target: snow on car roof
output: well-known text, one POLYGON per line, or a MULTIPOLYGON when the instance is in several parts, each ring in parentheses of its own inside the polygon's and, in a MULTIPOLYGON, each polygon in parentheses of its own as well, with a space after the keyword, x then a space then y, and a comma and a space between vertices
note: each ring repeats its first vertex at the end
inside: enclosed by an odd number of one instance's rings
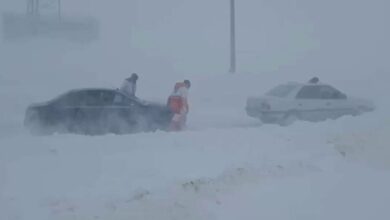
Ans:
POLYGON ((311 86, 316 85, 321 86, 328 85, 328 84, 320 82, 316 83, 304 82, 297 82, 291 81, 285 84, 288 85, 303 86, 309 85, 311 86))
POLYGON ((87 91, 101 90, 102 91, 115 91, 115 89, 105 88, 80 88, 78 89, 74 89, 70 90, 70 92, 74 92, 87 91))

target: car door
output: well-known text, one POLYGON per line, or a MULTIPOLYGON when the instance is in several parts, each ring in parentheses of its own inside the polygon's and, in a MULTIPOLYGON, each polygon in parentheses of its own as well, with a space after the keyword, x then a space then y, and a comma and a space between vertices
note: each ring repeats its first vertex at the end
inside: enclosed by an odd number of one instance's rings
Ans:
POLYGON ((78 105, 73 105, 72 110, 72 121, 73 119, 72 129, 76 129, 77 132, 82 132, 86 133, 95 134, 101 132, 102 126, 104 123, 102 120, 102 113, 105 106, 101 99, 101 95, 102 91, 100 90, 83 90, 76 93, 75 104, 78 105))
POLYGON ((100 128, 101 124, 102 112, 105 106, 104 100, 101 99, 102 91, 98 90, 83 90, 79 91, 73 91, 66 94, 62 96, 57 100, 55 102, 55 110, 58 123, 61 124, 69 130, 76 131, 83 131, 87 130, 91 132, 95 131, 96 129, 100 128))
POLYGON ((56 119, 57 124, 61 124, 67 127, 73 126, 71 125, 77 123, 83 118, 79 117, 75 117, 80 113, 81 108, 84 104, 84 97, 83 92, 77 91, 73 91, 65 94, 54 100, 53 104, 53 108, 54 116, 56 119))
POLYGON ((105 114, 104 112, 106 122, 108 127, 111 131, 123 133, 123 132, 127 132, 133 128, 136 125, 137 121, 139 105, 136 101, 116 91, 112 91, 110 97, 112 97, 112 101, 110 105, 105 108, 105 114))
POLYGON ((318 121, 323 120, 327 118, 327 105, 329 104, 326 100, 322 99, 321 85, 307 85, 303 86, 296 96, 296 108, 300 119, 311 121, 318 121))
POLYGON ((330 118, 337 118, 343 115, 351 113, 351 109, 347 99, 347 96, 338 90, 330 86, 326 85, 320 87, 321 98, 325 101, 325 108, 327 111, 327 117, 330 118))
POLYGON ((106 95, 108 94, 103 90, 87 90, 83 95, 83 105, 79 107, 82 111, 84 115, 87 124, 94 126, 98 128, 104 126, 104 111, 107 105, 111 104, 112 100, 113 99, 106 95))

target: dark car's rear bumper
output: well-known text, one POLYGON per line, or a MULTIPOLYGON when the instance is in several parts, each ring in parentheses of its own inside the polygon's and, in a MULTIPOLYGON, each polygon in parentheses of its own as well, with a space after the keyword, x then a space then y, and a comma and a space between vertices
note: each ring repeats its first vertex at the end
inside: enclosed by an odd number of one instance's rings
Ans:
POLYGON ((40 123, 40 119, 39 112, 36 110, 30 107, 26 109, 24 120, 24 126, 29 128, 30 127, 35 124, 40 123))

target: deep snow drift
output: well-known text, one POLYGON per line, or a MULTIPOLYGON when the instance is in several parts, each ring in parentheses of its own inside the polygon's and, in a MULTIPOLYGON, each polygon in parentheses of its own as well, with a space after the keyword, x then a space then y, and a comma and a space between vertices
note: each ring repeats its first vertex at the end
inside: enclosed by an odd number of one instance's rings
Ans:
POLYGON ((257 125, 202 129, 178 133, 161 132, 119 136, 113 135, 98 137, 89 137, 73 135, 61 135, 49 137, 33 137, 26 135, 2 139, 1 158, 1 219, 209 219, 235 219, 240 218, 257 219, 262 217, 272 219, 348 219, 387 218, 390 214, 387 207, 390 197, 387 187, 390 183, 388 138, 389 126, 376 119, 373 114, 357 118, 349 117, 339 120, 320 123, 297 123, 288 128, 279 126, 257 125))
MULTIPOLYGON (((12 220, 21 219, 260 219, 387 219, 390 215, 387 205, 390 201, 390 156, 389 143, 390 139, 389 100, 385 95, 389 77, 388 50, 387 1, 302 1, 284 4, 271 1, 243 1, 238 9, 239 62, 240 74, 227 75, 227 60, 228 5, 221 1, 200 0, 191 3, 175 0, 159 3, 155 1, 135 1, 116 3, 84 0, 80 1, 68 1, 65 11, 95 16, 101 21, 100 39, 90 44, 78 44, 52 39, 34 39, 16 42, 0 42, 0 98, 1 102, 0 129, 0 219, 12 220), (190 112, 187 131, 176 133, 163 132, 105 136, 55 135, 47 137, 32 137, 22 126, 25 109, 30 103, 44 101, 70 89, 84 87, 116 87, 132 72, 138 72, 140 76, 138 95, 143 98, 164 103, 176 81, 188 78, 192 81, 190 96, 190 112), (298 122, 288 127, 265 125, 247 116, 244 110, 246 97, 263 93, 277 84, 289 81, 305 81, 314 75, 351 95, 372 99, 377 105, 376 111, 357 117, 349 117, 317 123, 298 122)), ((2 0, 0 11, 21 10, 24 1, 2 0)))
MULTIPOLYGON (((317 123, 298 122, 288 127, 265 125, 245 115, 244 106, 246 96, 258 88, 268 88, 258 75, 228 76, 203 76, 198 78, 194 74, 194 85, 191 91, 191 111, 188 131, 177 133, 158 132, 118 136, 110 135, 93 137, 74 135, 57 135, 46 137, 33 137, 22 128, 23 109, 29 102, 27 92, 14 93, 15 86, 2 87, 2 94, 13 94, 21 103, 11 99, 8 114, 3 118, 0 154, 0 219, 205 219, 236 219, 240 218, 255 219, 263 218, 274 219, 351 219, 386 218, 390 216, 386 204, 390 203, 390 194, 386 187, 390 184, 389 141, 390 125, 387 115, 389 108, 385 100, 376 99, 377 111, 357 117, 349 117, 317 123), (236 83, 250 85, 240 90, 230 90, 236 83), (213 89, 216 83, 222 83, 218 90, 213 89)), ((152 99, 163 101, 165 97, 149 94, 152 99)), ((41 91, 35 90, 43 99, 50 96, 41 91)), ((347 87, 352 91, 359 92, 360 88, 347 87)), ((145 79, 142 84, 154 83, 145 79)), ((375 93, 366 95, 373 98, 375 93)))

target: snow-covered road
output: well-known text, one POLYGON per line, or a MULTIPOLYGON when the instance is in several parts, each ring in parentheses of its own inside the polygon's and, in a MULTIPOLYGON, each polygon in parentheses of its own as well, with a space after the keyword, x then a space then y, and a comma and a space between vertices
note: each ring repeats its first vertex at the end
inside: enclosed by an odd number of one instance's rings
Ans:
MULTIPOLYGON (((65 80, 60 84, 41 86, 43 75, 24 81, 19 79, 0 88, 1 99, 10 104, 3 107, 5 114, 1 115, 0 144, 0 219, 12 220, 21 219, 183 219, 257 219, 261 218, 274 219, 387 219, 390 215, 386 205, 390 203, 390 192, 387 188, 390 182, 390 137, 389 104, 378 95, 383 91, 384 82, 366 92, 359 89, 359 83, 344 85, 345 90, 366 97, 373 97, 377 107, 376 111, 357 117, 349 117, 317 123, 298 122, 288 127, 273 125, 264 125, 246 115, 244 109, 246 97, 251 94, 259 94, 271 87, 268 83, 277 82, 278 75, 264 82, 262 75, 247 74, 238 76, 202 75, 185 76, 193 80, 190 99, 191 108, 187 131, 176 133, 160 132, 123 135, 85 136, 77 135, 56 135, 44 137, 31 136, 22 126, 25 107, 33 102, 45 100, 73 87, 74 81, 65 80), (231 90, 238 85, 240 89, 231 90)), ((166 79, 156 82, 153 77, 146 76, 140 83, 140 96, 151 100, 164 102, 171 83, 178 75, 167 75, 166 79), (154 90, 147 90, 144 85, 152 85, 154 90)), ((101 86, 87 83, 83 81, 86 87, 101 86)), ((342 85, 341 80, 333 79, 336 84, 342 85)))
POLYGON ((390 201, 390 192, 386 189, 390 182, 389 141, 390 125, 379 119, 380 111, 359 117, 347 117, 339 120, 316 123, 300 122, 288 127, 257 124, 245 127, 205 128, 176 133, 158 132, 118 136, 110 135, 93 137, 74 135, 56 135, 48 137, 36 137, 23 133, 1 139, 0 156, 0 219, 193 219, 257 219, 261 218, 276 219, 366 219, 371 218, 386 219, 390 214, 386 206, 390 201))

